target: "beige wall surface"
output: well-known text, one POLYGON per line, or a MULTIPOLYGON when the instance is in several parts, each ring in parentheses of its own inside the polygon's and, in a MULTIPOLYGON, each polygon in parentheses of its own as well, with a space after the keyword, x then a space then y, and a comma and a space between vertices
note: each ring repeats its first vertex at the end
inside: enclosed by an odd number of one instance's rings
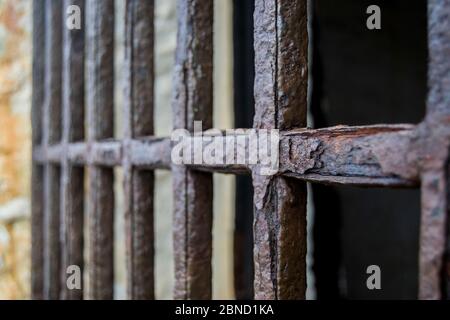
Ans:
POLYGON ((30 247, 29 218, 30 138, 31 129, 29 119, 30 106, 31 80, 31 0, 20 0, 10 1, 0 0, 0 299, 15 299, 29 297, 29 267, 30 247))

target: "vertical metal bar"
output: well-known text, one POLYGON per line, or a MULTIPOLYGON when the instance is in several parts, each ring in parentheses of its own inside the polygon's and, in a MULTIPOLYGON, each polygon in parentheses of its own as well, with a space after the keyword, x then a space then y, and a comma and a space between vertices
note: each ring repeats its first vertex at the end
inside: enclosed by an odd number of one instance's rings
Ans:
POLYGON ((46 164, 44 170, 44 245, 44 299, 54 300, 59 299, 60 293, 60 276, 61 270, 60 266, 61 262, 60 248, 60 220, 59 213, 60 171, 60 167, 55 165, 46 164))
MULTIPOLYGON (((113 112, 114 90, 114 0, 88 0, 86 4, 87 46, 86 58, 87 64, 87 86, 88 137, 89 141, 93 141, 112 138, 114 133, 113 112)), ((113 299, 114 282, 113 252, 114 198, 113 184, 114 178, 112 169, 98 166, 90 166, 88 172, 88 190, 89 260, 89 284, 88 293, 90 299, 113 299)))
POLYGON ((450 112, 450 60, 448 56, 450 49, 450 31, 448 22, 450 18, 450 0, 429 0, 428 5, 428 38, 429 52, 427 113, 426 120, 422 126, 423 136, 432 137, 433 143, 426 145, 423 153, 421 195, 422 207, 420 238, 419 269, 419 299, 438 299, 442 297, 443 284, 449 279, 450 273, 449 262, 444 261, 444 256, 446 244, 447 232, 448 199, 449 195, 448 186, 448 139, 450 135, 448 124, 448 119, 450 112))
POLYGON ((428 0, 428 37, 429 57, 428 76, 429 88, 427 106, 427 116, 434 114, 448 115, 450 112, 450 96, 448 93, 448 85, 450 81, 450 62, 448 58, 448 50, 450 50, 450 31, 448 27, 448 20, 450 17, 450 0, 428 0))
MULTIPOLYGON (((258 129, 287 129, 306 126, 307 100, 307 81, 308 77, 307 66, 308 46, 307 23, 307 0, 271 0, 255 2, 254 23, 255 58, 255 110, 254 127, 258 129)), ((263 176, 254 170, 253 175, 255 212, 254 217, 254 247, 255 275, 254 290, 256 299, 301 299, 305 297, 306 283, 306 184, 288 178, 263 176)))
POLYGON ((450 159, 447 159, 447 162, 445 166, 445 181, 446 193, 445 197, 446 201, 446 208, 443 209, 446 211, 447 222, 446 220, 446 236, 445 251, 445 255, 444 266, 442 276, 443 276, 442 283, 442 287, 445 299, 450 301, 450 159))
MULTIPOLYGON (((84 15, 85 0, 64 0, 64 13, 72 4, 80 8, 81 20, 80 29, 74 29, 64 28, 63 35, 63 117, 62 142, 65 147, 71 142, 84 140, 84 15)), ((83 238, 84 184, 84 169, 80 167, 73 167, 68 163, 67 152, 64 152, 62 161, 61 184, 61 203, 62 249, 62 282, 61 295, 62 299, 83 299, 83 289, 69 288, 67 284, 67 267, 74 265, 83 270, 83 238)))
MULTIPOLYGON (((33 148, 42 144, 42 112, 44 100, 45 60, 44 56, 45 46, 45 0, 35 0, 33 3, 33 82, 32 105, 32 138, 33 148)), ((32 233, 31 283, 31 293, 32 299, 43 299, 43 248, 44 244, 43 223, 43 166, 33 162, 32 167, 32 219, 31 217, 32 233)))
POLYGON ((125 111, 124 117, 125 121, 124 156, 123 160, 124 168, 125 214, 127 266, 127 293, 129 299, 154 299, 154 241, 153 218, 153 200, 154 178, 153 171, 143 171, 132 167, 130 159, 130 142, 132 138, 153 135, 153 59, 154 5, 153 0, 126 0, 125 41, 125 58, 126 74, 125 97, 124 101, 125 111))
POLYGON ((35 300, 42 300, 44 297, 43 285, 44 281, 44 250, 43 209, 43 169, 41 165, 34 163, 32 167, 32 239, 31 248, 32 252, 31 273, 31 297, 35 300))
MULTIPOLYGON (((174 213, 174 231, 175 279, 174 298, 179 299, 211 299, 212 211, 212 175, 208 173, 201 173, 178 166, 173 166, 174 213)), ((175 85, 173 105, 174 115, 174 129, 184 128, 193 133, 194 128, 194 121, 202 121, 203 131, 212 127, 212 80, 213 38, 212 34, 213 14, 213 1, 207 0, 178 0, 178 30, 174 81, 175 85)))
MULTIPOLYGON (((43 142, 45 147, 59 142, 61 138, 61 75, 62 49, 61 45, 62 15, 62 3, 58 1, 47 0, 46 5, 45 42, 46 46, 45 55, 46 62, 45 93, 45 98, 43 118, 43 142)), ((44 168, 44 285, 44 298, 49 299, 58 299, 60 290, 60 265, 61 261, 60 250, 60 221, 59 202, 60 180, 60 170, 59 166, 52 164, 46 164, 44 168)))
POLYGON ((422 174, 421 188, 422 192, 421 196, 422 208, 420 239, 419 268, 420 273, 419 280, 419 299, 440 299, 442 296, 441 287, 442 265, 446 242, 445 241, 446 219, 447 209, 446 205, 447 189, 445 170, 430 170, 422 174))

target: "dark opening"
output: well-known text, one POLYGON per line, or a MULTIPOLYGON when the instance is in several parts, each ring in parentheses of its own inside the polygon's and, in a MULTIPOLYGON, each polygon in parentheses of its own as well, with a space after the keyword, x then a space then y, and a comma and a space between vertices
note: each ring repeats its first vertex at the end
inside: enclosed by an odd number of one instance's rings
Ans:
MULTIPOLYGON (((234 128, 249 128, 253 127, 254 105, 253 88, 254 78, 253 22, 254 0, 233 0, 233 47, 234 65, 233 69, 234 79, 234 128)), ((235 207, 234 260, 234 279, 236 299, 253 299, 253 294, 253 192, 252 181, 250 176, 236 176, 235 207)))
MULTIPOLYGON (((311 110, 316 128, 338 125, 363 125, 379 123, 418 123, 424 117, 427 85, 427 5, 425 0, 410 1, 404 0, 367 1, 357 0, 317 0, 313 3, 313 92, 311 102, 311 110), (368 30, 366 26, 367 15, 366 10, 369 5, 378 5, 381 9, 381 30, 368 30)), ((401 299, 417 299, 418 241, 420 210, 420 196, 418 190, 361 189, 348 187, 338 188, 313 184, 313 193, 315 212, 314 239, 314 271, 316 278, 318 299, 334 298, 401 299), (366 267, 373 264, 381 267, 381 290, 369 290, 366 285, 366 267)))
POLYGON ((425 0, 408 1, 402 0, 367 1, 363 0, 343 0, 338 2, 331 0, 312 1, 314 8, 314 63, 314 87, 318 108, 313 109, 316 127, 331 126, 340 124, 351 125, 361 125, 381 123, 419 123, 424 116, 427 85, 427 6, 425 0), (366 12, 368 5, 378 5, 381 10, 381 30, 367 30, 366 21, 369 16, 366 12))

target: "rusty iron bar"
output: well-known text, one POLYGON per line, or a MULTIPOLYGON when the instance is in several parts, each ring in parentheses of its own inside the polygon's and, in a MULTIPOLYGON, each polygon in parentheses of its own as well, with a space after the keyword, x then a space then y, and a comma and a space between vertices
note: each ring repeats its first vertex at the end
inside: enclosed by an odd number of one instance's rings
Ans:
MULTIPOLYGON (((306 127, 307 101, 307 84, 308 74, 307 70, 308 44, 307 17, 307 0, 272 0, 263 2, 255 1, 254 22, 255 71, 255 110, 254 127, 260 129, 288 129, 306 127)), ((254 168, 252 172, 254 189, 254 276, 254 290, 256 299, 304 299, 306 290, 306 183, 286 177, 271 177, 259 175, 258 168, 254 168)))
POLYGON ((441 290, 442 278, 443 256, 446 244, 446 239, 445 235, 447 210, 446 205, 447 189, 445 171, 428 171, 422 174, 422 180, 421 184, 422 188, 421 196, 422 208, 421 231, 420 236, 420 256, 419 299, 439 299, 443 296, 441 290))
MULTIPOLYGON (((173 224, 175 264, 175 276, 174 299, 210 299, 212 288, 211 280, 212 234, 212 191, 213 187, 212 174, 191 170, 181 166, 173 166, 174 217, 173 224)), ((194 121, 203 121, 203 128, 208 129, 212 127, 212 75, 213 45, 213 2, 209 0, 177 0, 178 23, 177 42, 174 75, 174 96, 173 101, 174 129, 184 128, 193 133, 194 121)))
MULTIPOLYGON (((83 253, 84 239, 83 235, 84 215, 84 193, 79 191, 84 189, 84 167, 75 167, 69 162, 66 150, 60 153, 62 157, 61 168, 61 230, 62 238, 61 299, 68 300, 80 300, 84 297, 82 288, 70 288, 66 285, 67 277, 66 268, 74 265, 79 267, 82 275, 84 265, 83 260, 83 253)), ((63 32, 63 87, 62 106, 63 110, 62 119, 62 145, 65 150, 69 143, 84 140, 84 43, 84 15, 81 19, 81 30, 65 28, 63 32)), ((64 6, 77 5, 81 10, 81 14, 84 14, 85 0, 64 0, 64 6)))
MULTIPOLYGON (((113 55, 102 52, 113 52, 113 25, 114 8, 112 0, 89 1, 87 13, 88 47, 87 55, 88 103, 88 141, 83 142, 82 71, 76 68, 82 58, 80 34, 64 32, 64 52, 62 46, 62 3, 49 0, 36 0, 34 4, 33 67, 33 105, 32 114, 33 136, 32 196, 33 210, 32 295, 34 299, 81 298, 82 292, 70 294, 61 289, 61 280, 65 279, 60 264, 82 264, 82 195, 76 194, 82 187, 83 166, 89 166, 89 232, 90 244, 89 293, 91 298, 113 298, 113 165, 125 167, 125 189, 127 197, 127 227, 130 298, 153 298, 153 221, 152 216, 153 174, 145 170, 172 169, 174 176, 175 212, 174 217, 174 237, 176 273, 175 298, 211 298, 211 264, 212 172, 239 174, 252 172, 255 186, 255 298, 305 298, 305 214, 306 192, 304 183, 297 180, 334 184, 394 187, 415 187, 422 181, 422 216, 419 261, 419 299, 437 299, 442 297, 450 277, 449 264, 444 255, 449 241, 447 224, 449 184, 448 167, 450 103, 449 90, 450 63, 446 56, 450 46, 449 19, 450 0, 429 2, 429 92, 426 119, 418 125, 388 125, 353 127, 338 127, 314 130, 297 128, 305 127, 307 71, 306 1, 273 0, 265 4, 257 3, 255 13, 256 80, 255 85, 256 112, 254 125, 256 129, 280 129, 280 166, 276 176, 268 177, 258 175, 258 166, 193 164, 185 167, 173 165, 170 159, 172 144, 169 138, 153 138, 152 92, 153 81, 143 81, 138 71, 146 70, 148 79, 153 79, 153 26, 148 15, 153 14, 153 3, 127 0, 127 87, 125 140, 113 140, 113 55), (62 257, 59 244, 61 228, 64 233, 62 257), (134 49, 145 53, 141 57, 134 49), (147 5, 147 10, 136 10, 147 5)), ((193 120, 202 120, 205 129, 212 127, 212 5, 207 0, 180 0, 178 5, 180 14, 175 79, 176 86, 174 98, 175 128, 185 128, 193 132, 193 120)), ((200 142, 202 152, 206 145, 200 142)))
POLYGON ((450 137, 450 61, 447 56, 450 51, 450 0, 429 0, 428 5, 428 35, 429 53, 427 114, 424 122, 420 123, 420 169, 422 182, 421 187, 421 196, 422 208, 420 238, 419 267, 419 299, 437 299, 450 296, 445 289, 450 278, 449 257, 450 251, 446 251, 447 244, 450 238, 447 227, 449 199, 449 179, 448 172, 450 137))
MULTIPOLYGON (((277 175, 289 176, 306 181, 340 185, 400 187, 418 187, 420 180, 417 149, 414 143, 419 135, 420 127, 412 125, 372 125, 354 127, 342 126, 319 129, 297 129, 280 132, 279 159, 279 169, 277 175)), ((110 167, 122 165, 126 153, 132 166, 144 169, 160 169, 171 170, 171 152, 174 145, 169 138, 140 137, 129 140, 125 151, 124 141, 116 140, 107 140, 90 143, 78 142, 69 144, 65 150, 62 145, 51 146, 46 149, 40 146, 35 147, 33 156, 36 163, 60 163, 65 151, 70 162, 75 166, 94 165, 110 167)), ((238 164, 226 164, 227 157, 238 159, 238 153, 244 153, 243 157, 249 154, 249 131, 245 128, 242 132, 222 136, 226 150, 231 150, 235 153, 231 156, 224 152, 222 164, 189 164, 188 167, 199 171, 235 174, 249 174, 252 166, 244 163, 238 164), (229 143, 235 148, 226 148, 229 143), (237 140, 243 141, 238 147, 237 140)), ((191 153, 203 154, 211 141, 202 141, 202 137, 193 136, 191 153)))
MULTIPOLYGON (((90 142, 114 137, 113 113, 114 89, 114 26, 114 0, 89 0, 86 4, 87 50, 86 54, 87 70, 87 87, 88 139, 90 142)), ((89 234, 88 295, 90 299, 113 299, 114 275, 113 247, 114 197, 114 173, 112 169, 93 165, 88 168, 88 218, 89 234)))
POLYGON ((450 199, 450 161, 447 160, 445 171, 446 204, 447 208, 443 208, 446 210, 447 217, 446 234, 446 238, 445 257, 443 262, 444 264, 442 275, 443 279, 442 280, 443 285, 442 286, 444 296, 443 296, 446 300, 450 300, 450 199))
POLYGON ((129 299, 154 299, 154 234, 153 219, 154 175, 153 171, 141 170, 133 164, 131 155, 132 139, 141 136, 149 136, 154 134, 153 121, 153 86, 154 73, 153 69, 154 33, 154 0, 127 0, 125 6, 125 68, 124 139, 124 145, 126 149, 123 155, 125 206, 125 224, 127 267, 127 294, 129 299))
MULTIPOLYGON (((43 118, 43 144, 47 146, 61 142, 61 77, 62 71, 61 67, 62 61, 62 3, 57 1, 46 0, 45 43, 45 96, 43 118)), ((48 163, 44 165, 44 180, 43 184, 44 198, 43 207, 44 205, 44 299, 59 299, 60 295, 61 270, 60 239, 60 166, 48 163)))
POLYGON ((411 125, 376 125, 372 126, 351 127, 343 126, 313 130, 294 130, 281 133, 280 150, 280 173, 306 180, 312 182, 319 182, 331 184, 341 184, 367 186, 401 186, 405 187, 418 185, 417 155, 412 147, 417 136, 416 127, 411 125))
MULTIPOLYGON (((45 51, 45 0, 36 0, 33 3, 33 74, 32 108, 31 112, 32 122, 32 143, 34 148, 42 143, 42 116, 44 99, 45 63, 45 56, 41 53, 45 51)), ((32 231, 31 252, 31 295, 32 299, 37 300, 43 299, 43 263, 44 259, 43 254, 44 241, 43 224, 43 168, 42 163, 34 162, 32 164, 31 201, 32 205, 31 226, 32 231)))
POLYGON ((450 115, 450 98, 448 94, 448 86, 450 79, 450 61, 448 61, 447 56, 450 45, 449 16, 450 18, 450 0, 428 0, 428 13, 429 61, 428 72, 429 92, 427 104, 427 116, 437 115, 442 118, 450 115))
POLYGON ((66 146, 60 145, 54 145, 47 148, 40 146, 34 147, 33 158, 36 163, 47 163, 45 162, 57 163, 61 162, 65 152, 70 163, 74 166, 99 166, 108 167, 121 166, 123 162, 124 153, 127 152, 130 158, 131 165, 144 169, 152 170, 157 169, 170 169, 171 163, 170 152, 171 154, 170 140, 163 138, 154 138, 151 137, 131 139, 128 143, 126 148, 123 141, 110 139, 93 142, 79 142, 71 143, 66 146))

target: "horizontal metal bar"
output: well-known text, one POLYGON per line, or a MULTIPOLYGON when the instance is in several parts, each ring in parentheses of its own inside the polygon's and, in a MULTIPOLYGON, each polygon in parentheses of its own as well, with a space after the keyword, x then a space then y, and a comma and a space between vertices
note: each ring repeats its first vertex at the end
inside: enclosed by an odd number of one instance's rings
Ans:
POLYGON ((146 169, 165 169, 170 170, 171 164, 171 142, 169 138, 139 138, 137 139, 132 139, 128 147, 129 149, 130 161, 132 165, 138 167, 146 169))
POLYGON ((346 176, 334 176, 330 175, 310 174, 303 174, 303 175, 292 173, 286 173, 282 176, 287 176, 313 183, 318 183, 326 185, 344 186, 345 185, 349 186, 368 187, 378 187, 401 188, 416 188, 419 186, 419 182, 404 179, 395 177, 362 177, 354 176, 350 177, 346 176))
POLYGON ((33 151, 33 158, 35 162, 43 163, 48 162, 57 164, 66 159, 71 164, 76 166, 91 165, 96 165, 108 167, 116 166, 121 164, 122 154, 122 144, 120 141, 108 140, 101 140, 103 141, 89 142, 77 142, 65 144, 61 144, 49 145, 48 147, 40 146, 36 147, 33 151))
POLYGON ((188 168, 194 169, 197 171, 214 173, 227 174, 241 175, 250 174, 251 170, 249 166, 245 165, 239 165, 235 164, 227 165, 226 164, 222 165, 207 165, 203 164, 199 165, 197 164, 193 164, 191 165, 187 165, 188 168))
MULTIPOLYGON (((392 187, 415 187, 419 185, 418 163, 419 159, 415 143, 418 132, 415 125, 375 125, 355 127, 342 126, 320 129, 302 129, 280 132, 279 153, 279 168, 277 174, 296 178, 307 181, 327 184, 392 187)), ((80 142, 63 145, 54 145, 47 148, 36 147, 33 153, 34 160, 39 163, 51 162, 56 164, 66 157, 74 165, 88 165, 92 164, 109 167, 121 165, 123 154, 128 152, 132 166, 144 169, 163 169, 170 170, 172 164, 171 155, 174 146, 169 138, 142 137, 123 142, 119 140, 104 140, 90 143, 80 142)), ((227 158, 248 158, 250 134, 245 133, 237 133, 223 137, 224 146, 232 141, 234 148, 224 151, 221 164, 189 164, 187 167, 201 171, 234 174, 248 174, 256 165, 235 162, 228 165, 227 158)), ((206 141, 200 135, 192 138, 192 153, 207 153, 211 140, 206 141)), ((212 135, 205 132, 204 136, 212 135)))
POLYGON ((133 140, 125 144, 121 141, 117 140, 105 140, 93 142, 78 142, 70 143, 66 145, 62 144, 51 145, 46 148, 43 146, 36 146, 33 151, 33 158, 36 163, 44 163, 48 162, 57 164, 66 159, 73 165, 77 166, 90 165, 95 165, 108 167, 121 166, 124 150, 127 149, 130 155, 132 165, 146 169, 170 169, 170 139, 147 138, 133 140))
POLYGON ((417 134, 415 125, 377 125, 373 126, 349 127, 343 126, 314 130, 298 130, 282 133, 280 144, 280 164, 279 173, 312 182, 366 186, 412 187, 419 185, 418 166, 417 168, 418 156, 415 143, 417 134))
MULTIPOLYGON (((320 129, 299 129, 280 132, 278 175, 288 176, 311 182, 341 185, 393 187, 415 187, 419 185, 418 166, 419 157, 417 151, 416 138, 418 134, 414 125, 381 125, 354 127, 342 126, 320 129)), ((260 164, 227 164, 226 158, 240 159, 249 159, 251 139, 250 133, 224 137, 223 142, 219 143, 228 146, 230 142, 236 147, 229 150, 225 147, 222 161, 223 165, 192 164, 188 166, 203 171, 239 174, 250 172, 260 164)), ((200 152, 208 153, 209 141, 196 141, 199 137, 193 137, 191 144, 193 157, 200 152)))

